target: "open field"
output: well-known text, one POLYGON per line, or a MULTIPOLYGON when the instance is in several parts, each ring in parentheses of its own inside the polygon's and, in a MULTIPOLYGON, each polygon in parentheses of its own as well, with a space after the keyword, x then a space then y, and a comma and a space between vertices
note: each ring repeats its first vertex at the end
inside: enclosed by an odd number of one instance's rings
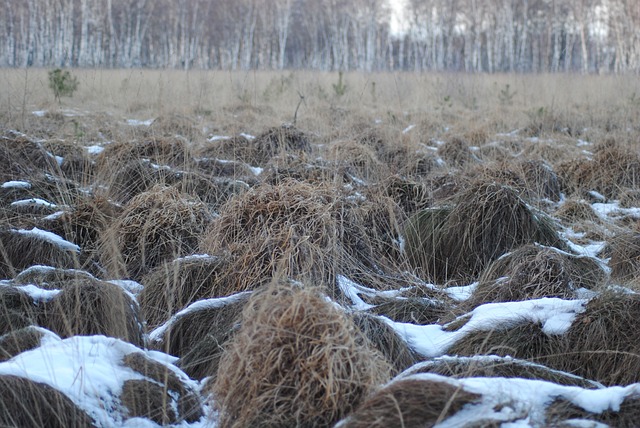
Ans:
POLYGON ((47 70, 0 70, 0 249, 0 426, 158 426, 325 426, 360 427, 637 426, 640 412, 640 79, 627 76, 417 74, 242 73, 121 70, 72 70, 80 83, 76 93, 57 102, 48 86, 47 70))

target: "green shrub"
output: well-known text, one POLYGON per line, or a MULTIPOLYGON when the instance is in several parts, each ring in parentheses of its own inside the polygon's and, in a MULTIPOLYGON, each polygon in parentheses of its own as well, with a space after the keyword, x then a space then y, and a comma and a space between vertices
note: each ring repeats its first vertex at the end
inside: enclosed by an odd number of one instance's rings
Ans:
POLYGON ((67 70, 63 70, 58 68, 53 70, 49 71, 48 75, 49 79, 49 87, 53 90, 55 98, 60 104, 61 100, 61 96, 66 96, 71 97, 78 87, 78 82, 76 77, 71 75, 71 73, 67 70))

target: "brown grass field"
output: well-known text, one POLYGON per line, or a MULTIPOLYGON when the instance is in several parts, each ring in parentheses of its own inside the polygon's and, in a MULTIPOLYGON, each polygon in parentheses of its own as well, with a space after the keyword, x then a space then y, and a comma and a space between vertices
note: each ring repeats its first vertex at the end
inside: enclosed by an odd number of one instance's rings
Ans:
POLYGON ((495 427, 524 420, 532 426, 576 426, 577 421, 624 427, 637 426, 640 414, 640 241, 640 80, 635 76, 412 74, 345 74, 341 89, 337 74, 304 71, 254 72, 135 70, 71 70, 80 83, 77 92, 56 102, 45 69, 0 69, 0 324, 0 426, 78 426, 151 425, 245 427, 252 426, 441 426, 495 427), (39 350, 52 350, 85 367, 90 355, 113 373, 113 380, 87 373, 96 384, 79 392, 64 381, 68 369, 37 364, 39 350), (529 401, 516 393, 536 381, 548 400, 529 401), (615 386, 605 406, 576 396, 615 386), (547 305, 568 308, 559 327, 553 314, 531 315, 547 305), (84 354, 83 340, 112 350, 102 354, 84 354), (425 346, 426 334, 435 331, 448 341, 425 346), (536 300, 529 313, 503 310, 536 300), (491 386, 511 381, 502 398, 491 386), (479 323, 492 309, 500 321, 479 323))

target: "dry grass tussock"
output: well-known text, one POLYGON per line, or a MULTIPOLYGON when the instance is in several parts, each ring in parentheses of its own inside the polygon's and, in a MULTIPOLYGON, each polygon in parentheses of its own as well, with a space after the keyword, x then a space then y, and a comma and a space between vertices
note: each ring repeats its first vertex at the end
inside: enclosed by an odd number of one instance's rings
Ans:
POLYGON ((201 245, 201 250, 209 254, 230 253, 231 257, 227 272, 236 279, 222 281, 228 285, 228 289, 220 289, 221 296, 256 288, 278 273, 292 278, 311 278, 331 287, 334 282, 337 267, 344 257, 345 252, 342 243, 346 236, 348 224, 343 223, 345 213, 344 202, 337 190, 327 185, 317 185, 290 180, 278 185, 261 185, 254 187, 247 192, 231 199, 220 209, 220 216, 213 221, 201 245))
POLYGON ((106 282, 95 280, 84 281, 78 280, 64 286, 61 292, 46 304, 45 312, 42 321, 43 325, 63 338, 78 335, 104 335, 122 339, 140 347, 144 347, 143 324, 136 302, 118 286, 106 282))
POLYGON ((253 295, 243 313, 242 325, 224 352, 213 389, 214 403, 220 411, 220 427, 263 426, 327 426, 344 417, 359 405, 376 386, 388 380, 390 368, 381 356, 371 348, 367 341, 345 314, 315 289, 300 289, 278 286, 253 295))
POLYGON ((179 367, 193 379, 202 379, 208 376, 212 382, 217 376, 219 364, 227 343, 234 335, 239 328, 243 309, 249 298, 249 293, 238 296, 232 301, 204 307, 196 310, 191 310, 169 323, 159 342, 154 344, 155 347, 171 355, 180 357, 176 364, 179 367))
POLYGON ((176 424, 184 421, 189 422, 198 421, 203 415, 202 402, 197 393, 184 383, 182 379, 166 366, 148 358, 141 353, 130 353, 123 358, 122 364, 143 376, 144 379, 129 380, 124 383, 120 395, 120 400, 127 409, 129 418, 136 417, 148 418, 160 425, 176 424))
MULTIPOLYGON (((449 355, 471 356, 478 355, 493 355, 506 356, 545 363, 545 357, 558 352, 557 340, 543 332, 541 324, 524 321, 523 322, 499 326, 491 330, 479 330, 471 331, 459 340, 447 351, 449 355)), ((555 368, 555 365, 550 365, 555 368)))
POLYGON ((149 328, 152 329, 165 322, 174 314, 195 301, 203 298, 220 297, 219 288, 224 285, 221 276, 229 262, 225 257, 199 255, 194 257, 179 258, 172 261, 163 263, 152 270, 141 279, 141 283, 144 287, 138 296, 138 301, 143 314, 149 328))
POLYGON ((607 409, 599 413, 591 412, 580 407, 563 398, 558 398, 546 408, 546 422, 549 426, 560 427, 567 427, 579 425, 584 426, 601 426, 595 423, 606 424, 605 426, 627 428, 632 428, 637 426, 640 419, 640 397, 636 394, 625 397, 618 409, 607 409))
POLYGON ((607 140, 595 146, 593 159, 567 163, 559 166, 560 173, 563 177, 568 191, 576 193, 583 191, 595 190, 609 199, 616 199, 628 189, 637 188, 640 183, 640 156, 637 151, 630 147, 618 143, 614 140, 607 140))
POLYGON ((604 284, 606 276, 602 268, 595 259, 585 256, 574 256, 551 247, 529 244, 503 256, 489 265, 479 278, 479 283, 470 298, 462 304, 465 312, 484 303, 518 301, 548 297, 556 297, 568 299, 577 298, 576 291, 581 288, 595 289, 604 284))
POLYGON ((404 372, 402 376, 424 373, 431 373, 456 378, 489 377, 517 378, 546 381, 561 385, 574 386, 589 389, 599 389, 603 385, 578 376, 529 361, 508 357, 503 357, 492 355, 482 357, 478 356, 467 357, 459 356, 445 356, 422 362, 411 367, 404 372))
POLYGON ((339 424, 338 428, 381 428, 395 426, 414 427, 433 426, 443 421, 456 413, 468 404, 472 404, 479 401, 481 397, 476 394, 465 391, 444 381, 439 381, 428 379, 406 378, 393 381, 372 395, 351 415, 339 424))
POLYGON ((399 336, 397 332, 382 319, 380 317, 363 312, 355 312, 353 315, 353 321, 358 328, 367 338, 371 344, 393 367, 393 374, 397 374, 416 363, 420 358, 410 347, 403 338, 399 336))
POLYGON ((49 265, 64 268, 71 268, 79 266, 78 253, 73 249, 67 247, 63 247, 36 234, 28 233, 24 230, 10 229, 4 228, 0 230, 0 277, 8 279, 12 278, 25 268, 36 265, 49 265))
POLYGON ((55 157, 46 151, 42 145, 23 136, 10 135, 0 136, 0 172, 0 180, 5 181, 27 178, 38 172, 55 172, 58 167, 55 157))
POLYGON ((283 125, 279 127, 273 127, 263 132, 255 138, 249 138, 242 136, 237 136, 230 139, 224 139, 216 142, 217 149, 211 151, 225 159, 238 160, 253 166, 265 166, 270 159, 275 156, 284 153, 310 153, 311 149, 310 138, 301 131, 293 126, 289 125, 283 125))
POLYGON ((640 298, 635 294, 611 291, 606 291, 591 300, 586 306, 585 312, 577 315, 563 341, 563 346, 557 348, 557 354, 547 362, 550 366, 590 379, 598 381, 605 385, 626 385, 640 381, 640 330, 637 325, 640 314, 640 298))
POLYGON ((610 258, 609 263, 611 270, 611 278, 618 281, 628 281, 637 278, 640 271, 640 235, 636 232, 624 232, 616 235, 610 239, 604 253, 610 258))
POLYGON ((38 383, 28 379, 9 375, 0 375, 0 425, 10 427, 38 428, 43 427, 57 428, 76 427, 90 427, 95 426, 93 420, 70 399, 59 391, 43 383, 38 383))
POLYGON ((128 278, 137 280, 163 262, 194 253, 197 249, 199 240, 211 218, 211 214, 203 203, 186 197, 174 188, 158 186, 135 197, 127 203, 119 217, 100 235, 99 252, 100 260, 109 274, 117 278, 128 278))
POLYGON ((32 326, 25 327, 0 336, 0 362, 6 361, 21 353, 35 348, 39 346, 44 333, 32 326))
POLYGON ((429 209, 419 212, 408 221, 404 227, 405 247, 410 263, 426 278, 440 283, 451 282, 469 283, 476 279, 489 263, 511 250, 525 244, 538 242, 542 244, 564 248, 563 243, 554 228, 554 224, 547 216, 531 207, 510 187, 490 182, 478 181, 457 195, 453 206, 429 209))

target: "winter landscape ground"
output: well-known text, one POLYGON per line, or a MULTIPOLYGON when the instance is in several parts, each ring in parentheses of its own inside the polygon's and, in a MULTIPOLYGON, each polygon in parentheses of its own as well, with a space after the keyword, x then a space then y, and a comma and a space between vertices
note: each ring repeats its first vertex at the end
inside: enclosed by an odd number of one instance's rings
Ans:
POLYGON ((0 426, 272 427, 640 427, 640 81, 635 76, 398 74, 71 70, 79 85, 72 97, 54 98, 46 70, 0 70, 0 324, 0 426))

